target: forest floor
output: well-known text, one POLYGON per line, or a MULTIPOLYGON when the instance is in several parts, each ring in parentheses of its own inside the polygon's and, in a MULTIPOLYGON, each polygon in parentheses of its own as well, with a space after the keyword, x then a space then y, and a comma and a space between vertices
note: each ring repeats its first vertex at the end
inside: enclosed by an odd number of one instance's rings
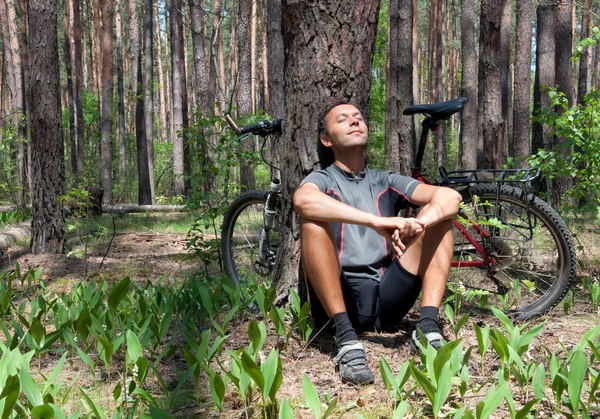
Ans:
MULTIPOLYGON (((137 282, 157 281, 163 276, 174 282, 202 270, 201 264, 186 248, 186 232, 170 230, 168 217, 157 230, 126 227, 115 235, 105 234, 86 249, 82 248, 81 237, 70 233, 69 255, 31 255, 24 242, 0 256, 0 273, 13 268, 19 263, 22 271, 29 266, 42 268, 42 277, 50 291, 58 293, 67 291, 80 281, 111 280, 117 281, 126 276, 137 282), (87 252, 85 259, 81 258, 83 249, 87 252)), ((396 374, 402 363, 411 358, 409 347, 409 334, 414 328, 417 317, 413 310, 396 333, 366 333, 361 338, 365 344, 370 365, 376 372, 375 385, 358 387, 342 384, 331 360, 332 340, 327 336, 317 336, 308 347, 294 334, 287 345, 278 341, 273 330, 269 330, 263 352, 268 353, 273 346, 281 350, 284 380, 278 395, 290 400, 296 417, 313 417, 302 400, 302 376, 308 376, 320 394, 338 398, 338 416, 354 418, 358 412, 361 416, 375 418, 389 416, 391 409, 379 371, 379 361, 383 356, 396 374)), ((544 346, 556 354, 568 350, 580 340, 584 333, 599 323, 599 313, 594 311, 590 300, 582 292, 581 278, 600 278, 600 228, 592 223, 582 227, 574 228, 579 248, 578 256, 583 268, 578 273, 578 279, 574 285, 574 305, 567 314, 562 303, 542 319, 546 321, 544 329, 532 343, 527 355, 539 362, 546 358, 544 346)), ((249 416, 260 417, 260 412, 244 412, 239 396, 230 389, 226 395, 222 417, 236 418, 249 416)), ((234 322, 229 325, 227 346, 234 350, 248 345, 247 322, 234 322)), ((459 333, 466 348, 477 343, 472 323, 499 325, 496 318, 473 316, 459 333)), ((220 416, 212 407, 187 406, 183 404, 171 413, 176 417, 202 418, 220 416)), ((493 374, 499 365, 487 362, 483 371, 476 349, 471 358, 470 375, 482 378, 493 374)), ((169 368, 163 371, 167 381, 171 375, 174 382, 187 368, 182 356, 175 356, 169 368)), ((112 395, 112 383, 97 386, 95 393, 98 402, 109 406, 114 403, 112 395)), ((74 372, 80 386, 90 382, 83 369, 74 372)), ((444 332, 449 337, 454 337, 449 323, 443 318, 444 332)), ((472 408, 483 398, 485 394, 472 394, 472 408)), ((47 373, 52 365, 44 365, 43 372, 47 373)))

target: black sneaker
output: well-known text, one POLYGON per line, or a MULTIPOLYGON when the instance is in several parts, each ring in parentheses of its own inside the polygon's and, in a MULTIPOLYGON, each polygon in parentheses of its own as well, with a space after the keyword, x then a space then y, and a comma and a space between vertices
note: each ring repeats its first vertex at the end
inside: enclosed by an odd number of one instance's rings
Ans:
POLYGON ((339 372, 343 383, 363 384, 372 383, 374 382, 374 375, 368 365, 364 349, 362 343, 356 340, 352 340, 345 343, 339 348, 336 355, 333 360, 336 365, 336 368, 339 372))
POLYGON ((415 355, 418 354, 420 349, 416 342, 422 343, 420 344, 425 347, 429 344, 437 351, 441 348, 442 344, 446 342, 446 338, 442 335, 439 329, 435 331, 430 331, 426 333, 421 332, 424 336, 427 342, 423 342, 420 336, 418 329, 413 330, 411 337, 410 348, 411 355, 415 355))

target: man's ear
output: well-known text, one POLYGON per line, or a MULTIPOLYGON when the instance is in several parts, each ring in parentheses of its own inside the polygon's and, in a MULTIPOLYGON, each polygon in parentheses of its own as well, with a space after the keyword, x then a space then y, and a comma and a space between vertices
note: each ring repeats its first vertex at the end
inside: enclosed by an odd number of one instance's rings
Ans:
POLYGON ((321 135, 320 136, 320 140, 323 144, 324 146, 329 147, 330 147, 332 143, 331 142, 328 136, 324 134, 323 134, 321 135))

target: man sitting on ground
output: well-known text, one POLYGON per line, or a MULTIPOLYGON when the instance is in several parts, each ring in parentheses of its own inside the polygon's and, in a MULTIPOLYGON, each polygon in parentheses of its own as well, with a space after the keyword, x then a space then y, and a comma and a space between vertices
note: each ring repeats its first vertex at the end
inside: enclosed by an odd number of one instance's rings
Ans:
MULTIPOLYGON (((294 195, 294 207, 301 217, 302 257, 313 317, 318 328, 333 318, 336 350, 334 361, 343 381, 360 384, 373 382, 374 376, 367 363, 363 345, 358 340, 357 333, 372 330, 383 330, 397 325, 408 312, 422 290, 422 302, 417 327, 437 350, 443 339, 438 323, 439 310, 443 297, 453 252, 452 220, 458 211, 461 195, 452 189, 423 184, 411 178, 385 171, 370 169, 366 163, 367 127, 359 109, 343 100, 336 100, 329 104, 320 116, 318 148, 322 170, 316 171, 305 178, 294 195), (417 218, 397 217, 399 211, 409 205, 422 206, 417 218)), ((419 336, 416 330, 412 333, 411 350, 416 353, 419 336)))

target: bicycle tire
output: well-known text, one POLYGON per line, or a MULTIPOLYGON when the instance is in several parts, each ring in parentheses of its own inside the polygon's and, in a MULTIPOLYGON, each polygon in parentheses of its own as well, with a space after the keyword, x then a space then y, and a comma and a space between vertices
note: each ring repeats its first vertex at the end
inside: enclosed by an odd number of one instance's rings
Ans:
MULTIPOLYGON (((264 222, 264 205, 269 191, 250 190, 243 193, 231 203, 224 217, 221 233, 221 248, 223 259, 223 264, 226 272, 236 286, 243 284, 245 276, 256 274, 261 277, 270 277, 273 267, 279 240, 279 217, 276 216, 275 223, 270 233, 268 242, 270 259, 262 264, 258 262, 258 243, 264 222)), ((278 216, 281 211, 277 211, 278 216)))
MULTIPOLYGON (((465 206, 475 212, 482 233, 478 233, 473 226, 467 226, 467 230, 480 246, 486 243, 497 263, 493 266, 474 268, 452 268, 448 288, 457 287, 468 293, 473 290, 469 304, 473 307, 495 305, 519 320, 526 320, 545 314, 553 308, 564 298, 575 275, 576 260, 574 242, 568 227, 552 207, 538 197, 515 187, 504 185, 498 190, 497 185, 488 184, 470 186, 461 192, 465 206), (482 239, 483 234, 491 235, 492 239, 482 239)), ((455 229, 454 261, 475 260, 482 257, 462 233, 455 229)))

